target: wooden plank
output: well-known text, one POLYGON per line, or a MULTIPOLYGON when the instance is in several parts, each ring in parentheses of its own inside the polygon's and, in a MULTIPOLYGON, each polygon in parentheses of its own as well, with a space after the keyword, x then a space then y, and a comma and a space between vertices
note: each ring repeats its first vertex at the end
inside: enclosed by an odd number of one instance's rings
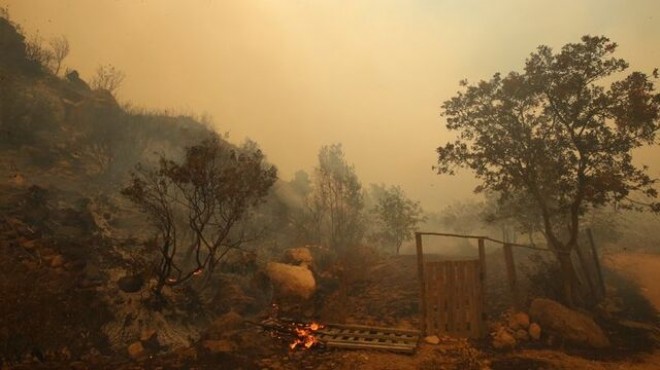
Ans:
POLYGON ((368 349, 383 350, 411 354, 415 352, 416 347, 410 346, 403 346, 383 344, 365 343, 360 343, 341 341, 330 341, 325 344, 326 348, 334 348, 357 349, 368 349))
POLYGON ((465 261, 455 261, 456 279, 456 285, 455 289, 456 293, 455 302, 455 324, 456 331, 459 336, 466 336, 465 319, 465 281, 465 261))
POLYGON ((468 337, 475 338, 476 336, 476 328, 479 324, 478 318, 476 314, 476 298, 475 294, 476 280, 476 265, 479 261, 468 261, 466 264, 466 321, 468 337))
MULTIPOLYGON (((412 342, 416 343, 420 336, 408 336, 404 337, 398 336, 394 336, 391 334, 372 334, 358 333, 351 337, 361 339, 382 339, 393 340, 399 342, 412 342)), ((320 330, 313 333, 320 339, 344 338, 349 338, 348 336, 336 335, 331 331, 320 330)))
POLYGON ((484 274, 483 270, 484 266, 481 261, 476 265, 475 278, 475 292, 477 299, 475 304, 476 308, 475 310, 476 312, 478 323, 477 332, 478 330, 477 338, 481 338, 486 335, 487 331, 487 313, 485 307, 486 304, 485 299, 485 283, 482 278, 484 274))
POLYGON ((513 304, 516 309, 521 309, 521 304, 518 291, 518 287, 515 267, 514 260, 513 251, 511 245, 505 244, 503 248, 506 267, 507 271, 507 275, 510 291, 513 298, 513 304))
POLYGON ((438 303, 438 298, 441 292, 438 283, 439 275, 438 266, 437 262, 431 262, 429 265, 429 270, 432 271, 428 278, 429 282, 430 291, 427 293, 431 294, 431 297, 427 299, 429 303, 429 309, 427 310, 428 316, 428 321, 427 326, 428 330, 428 334, 437 334, 438 330, 438 312, 440 311, 440 307, 438 303))
POLYGON ((485 284, 487 269, 485 249, 485 242, 483 238, 478 240, 479 268, 479 280, 481 303, 480 311, 482 316, 480 319, 480 333, 487 333, 487 318, 488 313, 486 309, 486 305, 485 298, 487 293, 485 284))
POLYGON ((425 263, 427 310, 427 319, 424 325, 426 329, 426 335, 436 334, 441 335, 446 334, 464 337, 479 338, 483 332, 482 327, 483 322, 482 309, 483 303, 480 261, 476 260, 466 261, 437 261, 425 263))
POLYGON ((427 310, 426 290, 425 283, 426 285, 424 270, 424 260, 422 242, 422 234, 416 231, 415 235, 416 243, 416 247, 418 270, 418 276, 420 287, 420 301, 421 323, 421 328, 422 333, 426 333, 426 324, 427 315, 426 308, 427 310))
POLYGON ((419 335, 422 333, 417 330, 402 329, 398 329, 385 327, 375 327, 362 325, 352 324, 333 324, 327 324, 327 328, 346 330, 346 333, 354 333, 360 331, 368 331, 372 332, 375 331, 385 333, 407 334, 410 335, 419 335))
MULTIPOLYGON (((451 237, 469 239, 487 240, 496 243, 504 245, 506 242, 484 236, 477 236, 467 235, 448 233, 424 232, 417 232, 422 235, 439 236, 451 237)), ((514 247, 526 248, 528 249, 548 252, 552 252, 552 250, 545 248, 537 247, 533 245, 522 244, 512 243, 507 243, 514 247)))
POLYGON ((453 261, 447 261, 445 266, 447 270, 447 283, 446 285, 447 289, 447 293, 446 297, 448 304, 448 314, 447 321, 448 327, 447 332, 451 334, 455 332, 455 328, 454 325, 455 321, 454 314, 455 310, 454 310, 455 286, 455 273, 453 261))

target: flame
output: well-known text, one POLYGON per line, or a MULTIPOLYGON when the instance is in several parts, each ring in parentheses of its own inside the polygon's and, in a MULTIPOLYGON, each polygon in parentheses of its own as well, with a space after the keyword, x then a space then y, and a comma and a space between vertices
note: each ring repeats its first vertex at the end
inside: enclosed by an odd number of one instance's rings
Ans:
POLYGON ((324 325, 314 322, 308 324, 296 324, 297 326, 293 329, 297 337, 289 345, 290 349, 292 350, 298 347, 304 347, 305 349, 309 349, 320 342, 318 338, 315 334, 315 332, 325 327, 324 325))

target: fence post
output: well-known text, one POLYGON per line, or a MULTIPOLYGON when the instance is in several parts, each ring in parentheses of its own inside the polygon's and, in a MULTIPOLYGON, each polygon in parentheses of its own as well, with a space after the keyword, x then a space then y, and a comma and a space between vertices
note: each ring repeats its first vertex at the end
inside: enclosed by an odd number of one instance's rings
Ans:
POLYGON ((479 262, 481 271, 479 277, 481 285, 482 290, 481 303, 481 308, 482 316, 480 319, 480 330, 479 337, 486 335, 487 331, 487 324, 488 314, 486 310, 487 306, 486 301, 487 297, 486 282, 486 274, 487 270, 485 252, 485 242, 483 238, 479 238, 478 242, 479 262))
POLYGON ((427 318, 427 314, 426 310, 427 306, 426 297, 425 281, 424 266, 424 260, 422 244, 422 234, 416 231, 415 235, 417 256, 418 270, 418 275, 420 286, 420 310, 422 318, 421 319, 421 331, 423 335, 426 335, 427 318))
POLYGON ((521 305, 518 287, 515 267, 512 246, 505 243, 503 247, 504 254, 507 272, 507 275, 511 293, 512 294, 514 307, 517 309, 521 309, 521 305))

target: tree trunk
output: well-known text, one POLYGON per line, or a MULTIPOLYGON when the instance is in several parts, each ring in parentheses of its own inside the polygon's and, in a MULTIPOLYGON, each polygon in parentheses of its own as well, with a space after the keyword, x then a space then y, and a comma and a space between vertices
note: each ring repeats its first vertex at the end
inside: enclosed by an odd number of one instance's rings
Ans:
POLYGON ((557 258, 561 269, 563 288, 563 292, 565 303, 570 307, 580 307, 584 305, 585 301, 579 286, 577 275, 573 261, 571 258, 570 253, 562 250, 556 253, 557 258))

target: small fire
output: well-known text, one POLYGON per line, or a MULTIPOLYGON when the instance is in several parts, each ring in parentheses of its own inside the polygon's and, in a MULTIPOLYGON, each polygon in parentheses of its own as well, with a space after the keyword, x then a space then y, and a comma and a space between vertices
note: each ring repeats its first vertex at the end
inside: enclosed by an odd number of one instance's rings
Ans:
POLYGON ((290 349, 294 349, 299 347, 303 347, 306 349, 308 349, 320 342, 318 338, 315 334, 315 332, 325 327, 323 325, 315 322, 308 324, 296 324, 294 331, 297 337, 289 345, 290 349))

